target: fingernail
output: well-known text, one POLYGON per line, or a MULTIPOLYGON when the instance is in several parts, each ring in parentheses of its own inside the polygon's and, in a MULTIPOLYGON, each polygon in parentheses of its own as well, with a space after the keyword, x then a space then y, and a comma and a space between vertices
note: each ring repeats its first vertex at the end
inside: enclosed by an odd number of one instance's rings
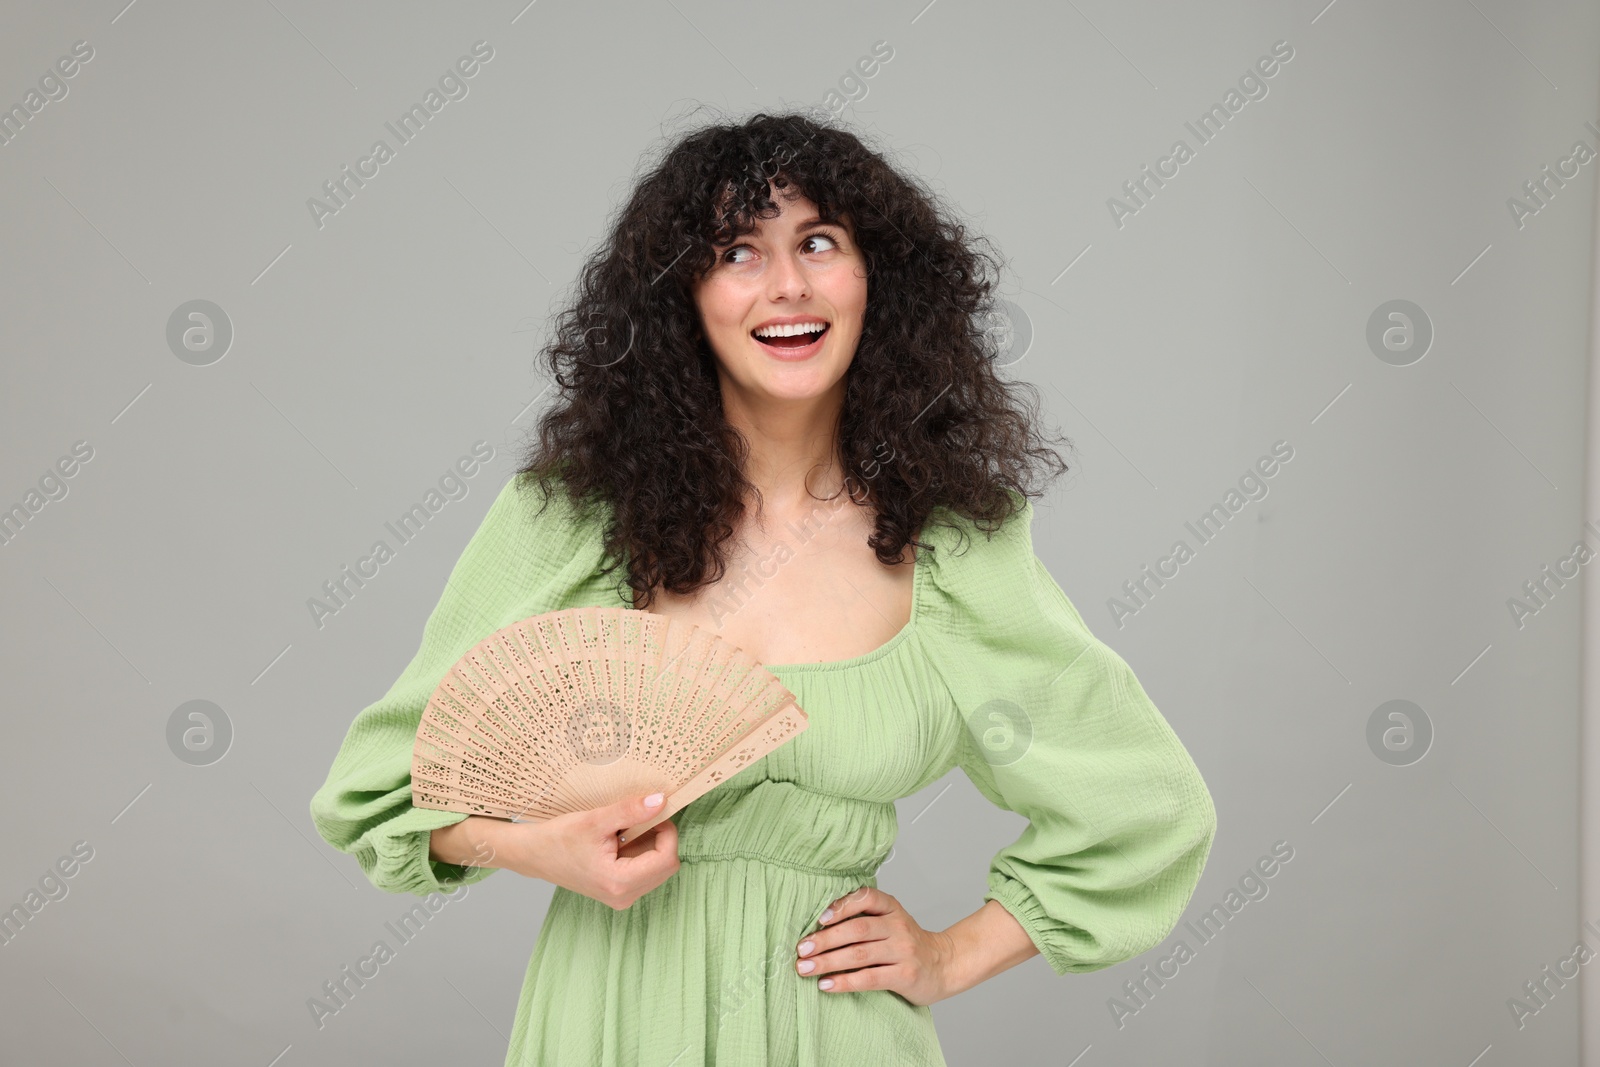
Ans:
POLYGON ((810 954, 813 950, 815 946, 813 941, 808 940, 801 943, 798 947, 798 955, 803 956, 810 954))
POLYGON ((829 908, 824 910, 820 917, 820 922, 825 923, 831 920, 834 914, 832 909, 829 908))
POLYGON ((815 969, 815 961, 805 960, 798 963, 798 971, 802 974, 809 974, 815 969))
POLYGON ((823 978, 818 983, 818 987, 823 990, 827 990, 832 988, 834 984, 834 980, 830 978, 823 978))
POLYGON ((664 797, 662 793, 659 792, 648 795, 645 799, 646 806, 652 807, 660 805, 663 801, 664 797))

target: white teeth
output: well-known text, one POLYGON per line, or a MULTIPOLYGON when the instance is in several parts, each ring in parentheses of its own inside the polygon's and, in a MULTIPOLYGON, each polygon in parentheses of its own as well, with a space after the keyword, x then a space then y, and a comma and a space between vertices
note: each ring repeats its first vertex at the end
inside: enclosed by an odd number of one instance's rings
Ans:
POLYGON ((768 337, 791 336, 806 333, 813 333, 826 328, 827 323, 815 322, 771 326, 757 328, 753 333, 759 337, 768 337))

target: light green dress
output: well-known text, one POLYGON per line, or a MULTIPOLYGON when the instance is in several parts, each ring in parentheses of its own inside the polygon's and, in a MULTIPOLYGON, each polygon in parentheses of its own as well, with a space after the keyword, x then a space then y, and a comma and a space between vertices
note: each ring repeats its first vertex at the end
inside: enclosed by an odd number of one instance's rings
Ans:
MULTIPOLYGON (((1212 799, 1193 761, 1123 659, 1094 635, 1033 551, 1030 504, 990 537, 958 517, 965 538, 931 522, 920 536, 937 549, 916 552, 912 620, 884 646, 848 660, 768 666, 809 716, 808 729, 676 814, 681 868, 624 911, 556 886, 527 969, 505 1063, 541 1067, 886 1067, 944 1065, 930 1010, 887 990, 829 993, 795 970, 795 947, 829 902, 875 880, 897 836, 896 800, 920 791, 958 765, 987 799, 1030 822, 991 862, 987 894, 1014 915, 1057 975, 1101 969, 1154 948, 1175 926, 1203 871, 1217 825, 1212 799)), ((452 571, 415 656, 387 694, 357 715, 310 810, 317 830, 333 847, 352 854, 378 889, 422 896, 481 881, 496 871, 429 861, 429 832, 465 816, 411 806, 409 770, 417 721, 435 685, 458 658, 489 633, 534 614, 581 606, 619 606, 616 572, 604 576, 599 520, 579 518, 557 493, 540 516, 538 487, 515 476, 504 486, 452 571)))

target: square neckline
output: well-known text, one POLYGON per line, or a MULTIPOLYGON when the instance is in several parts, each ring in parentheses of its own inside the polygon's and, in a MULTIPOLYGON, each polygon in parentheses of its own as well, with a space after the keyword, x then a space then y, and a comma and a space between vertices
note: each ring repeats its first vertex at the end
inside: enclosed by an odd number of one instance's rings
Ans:
POLYGON ((887 655, 907 639, 917 626, 923 597, 922 592, 925 551, 916 551, 913 561, 912 603, 909 618, 905 625, 885 642, 876 648, 856 656, 840 660, 778 664, 761 663, 764 668, 774 673, 812 672, 847 669, 864 665, 887 655))
MULTIPOLYGON (((806 673, 845 670, 862 666, 888 655, 907 640, 917 627, 924 596, 923 589, 926 551, 914 549, 912 600, 910 615, 905 625, 885 642, 872 650, 849 658, 825 661, 773 664, 757 660, 763 668, 775 674, 806 673)), ((640 610, 628 598, 622 605, 631 610, 640 610)))

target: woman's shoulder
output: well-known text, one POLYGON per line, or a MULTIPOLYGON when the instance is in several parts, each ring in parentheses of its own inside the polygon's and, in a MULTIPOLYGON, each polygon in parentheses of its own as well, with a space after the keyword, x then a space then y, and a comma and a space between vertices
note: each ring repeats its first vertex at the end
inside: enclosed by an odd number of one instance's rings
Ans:
POLYGON ((938 562, 929 568, 930 592, 924 612, 934 621, 932 629, 937 636, 953 643, 949 654, 958 658, 976 648, 1033 647, 1043 634, 1055 634, 1057 652, 1065 642, 1099 644, 1075 605, 1035 549, 1032 535, 1033 505, 1022 493, 1011 492, 1016 507, 999 526, 986 535, 973 520, 961 518, 966 550, 946 551, 956 539, 953 532, 939 538, 938 562))
POLYGON ((1033 508, 1031 500, 1018 489, 1006 489, 1011 504, 1010 511, 997 520, 976 518, 944 505, 936 508, 923 539, 935 544, 934 559, 943 561, 948 565, 992 565, 998 561, 1013 557, 1023 550, 1031 556, 1033 508))
POLYGON ((934 546, 928 557, 932 597, 942 601, 950 618, 1003 615, 1031 597, 1035 573, 1031 530, 1033 507, 1026 495, 1011 489, 1012 510, 997 520, 980 520, 941 506, 920 539, 934 546))
POLYGON ((492 536, 532 562, 560 565, 570 559, 577 546, 591 540, 596 530, 597 515, 593 507, 580 507, 573 502, 559 479, 551 478, 544 484, 531 472, 518 471, 503 484, 485 517, 481 532, 492 536))

